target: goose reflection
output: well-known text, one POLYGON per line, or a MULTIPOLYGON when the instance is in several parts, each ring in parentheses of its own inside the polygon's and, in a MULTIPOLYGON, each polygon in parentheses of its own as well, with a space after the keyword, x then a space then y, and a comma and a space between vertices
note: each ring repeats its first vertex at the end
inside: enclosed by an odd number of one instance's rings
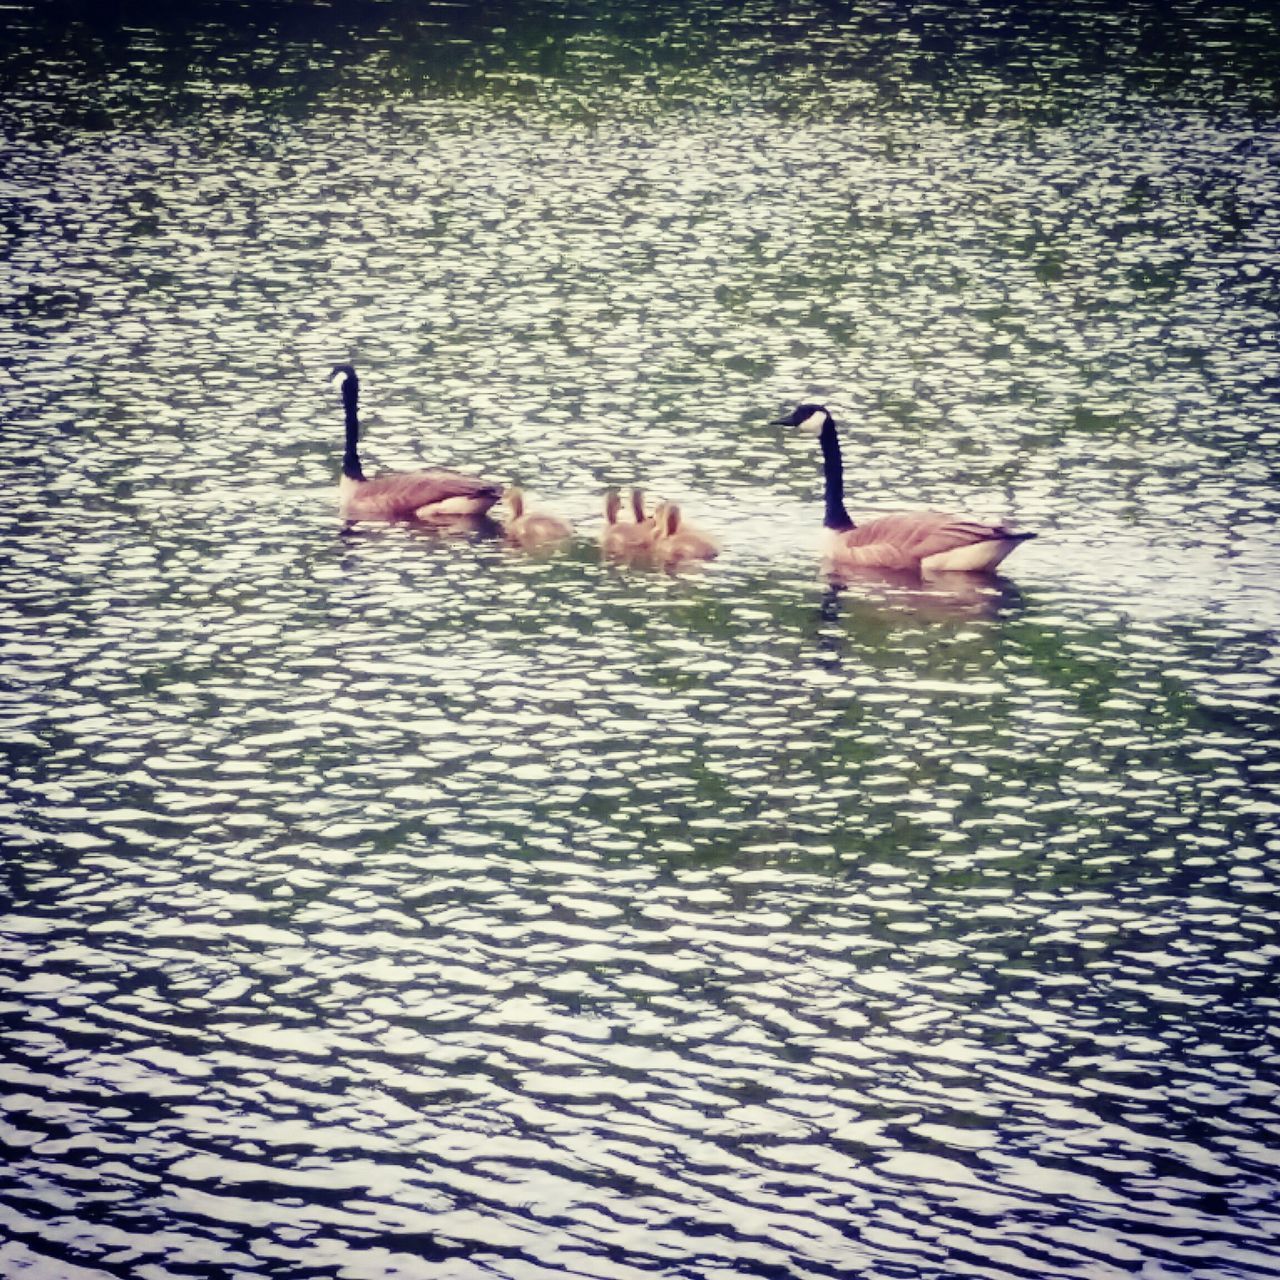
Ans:
POLYGON ((890 570, 856 566, 828 567, 823 576, 825 587, 821 612, 825 621, 839 617, 841 595, 846 592, 861 605, 880 612, 897 612, 928 620, 998 618, 1023 607, 1023 595, 1010 580, 987 572, 890 570))
POLYGON ((499 539, 503 536, 503 527, 487 515, 471 515, 457 514, 436 516, 428 520, 406 520, 394 527, 382 525, 347 522, 340 527, 339 536, 348 541, 377 539, 396 536, 406 530, 414 537, 436 542, 464 539, 477 542, 499 539))

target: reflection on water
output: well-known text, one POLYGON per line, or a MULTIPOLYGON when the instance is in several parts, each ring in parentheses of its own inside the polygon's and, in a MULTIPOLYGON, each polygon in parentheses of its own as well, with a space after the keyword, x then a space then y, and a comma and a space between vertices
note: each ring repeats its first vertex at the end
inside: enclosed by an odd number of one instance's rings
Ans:
POLYGON ((961 617, 984 618, 1010 617, 1021 608, 1022 597, 1015 584, 1004 576, 956 571, 933 571, 923 574, 916 571, 878 569, 855 566, 835 566, 823 570, 828 586, 822 597, 821 616, 826 621, 835 621, 840 615, 841 596, 847 592, 858 608, 869 606, 876 611, 897 609, 917 619, 934 621, 961 617))
MULTIPOLYGON (((481 541, 503 537, 503 525, 486 515, 434 514, 427 518, 399 522, 413 536, 428 540, 443 540, 481 541)), ((386 537, 392 532, 385 527, 365 522, 345 522, 340 529, 343 537, 386 537)))
POLYGON ((2 491, 3 838, 0 1273, 39 1276, 486 1276, 1253 1277, 1275 1273, 1273 921, 1277 906, 1275 480, 1276 49, 1273 15, 1244 7, 1123 13, 1099 6, 715 6, 621 10, 367 4, 162 7, 133 0, 118 19, 63 5, 15 10, 0 43, 5 137, 7 481, 2 491), (811 452, 768 423, 805 397, 829 403, 845 429, 853 515, 919 504, 1004 515, 1041 532, 993 579, 823 576, 814 553, 822 483, 811 452), (576 530, 561 552, 530 557, 488 527, 340 526, 335 492, 342 428, 323 374, 350 358, 365 381, 368 468, 440 464, 525 485, 576 530), (677 504, 724 546, 715 563, 675 574, 600 559, 601 493, 634 484, 677 504))

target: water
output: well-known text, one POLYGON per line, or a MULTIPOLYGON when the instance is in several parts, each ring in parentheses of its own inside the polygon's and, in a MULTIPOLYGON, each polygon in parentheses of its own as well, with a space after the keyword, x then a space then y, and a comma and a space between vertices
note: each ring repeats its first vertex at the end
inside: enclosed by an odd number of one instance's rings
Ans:
POLYGON ((935 1277, 1261 1277, 1280 1273, 1275 1159, 1277 827, 1276 268, 1280 215, 1274 14, 1240 7, 1113 8, 1076 2, 1049 16, 1021 6, 713 6, 614 14, 592 4, 471 9, 405 5, 124 7, 121 25, 64 7, 11 8, 3 55, 6 484, 3 489, 4 863, 0 1273, 28 1277, 935 1277), (767 424, 801 399, 827 402, 843 424, 853 513, 933 504, 1007 517, 1040 532, 994 583, 822 582, 812 553, 821 488, 815 449, 767 424), (362 371, 369 471, 435 461, 519 484, 582 533, 561 556, 524 557, 490 537, 335 523, 341 409, 323 374, 349 358, 362 371), (679 503, 726 548, 713 566, 675 575, 600 564, 595 548, 603 488, 636 482, 679 503))

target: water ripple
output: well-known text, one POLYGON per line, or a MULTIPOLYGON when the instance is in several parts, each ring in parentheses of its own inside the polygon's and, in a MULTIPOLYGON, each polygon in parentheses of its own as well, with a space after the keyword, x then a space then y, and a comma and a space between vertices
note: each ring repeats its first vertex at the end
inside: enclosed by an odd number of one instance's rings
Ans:
POLYGON ((1277 1272, 1272 1011, 1277 886, 1275 484, 1265 451, 1280 435, 1271 355, 1278 171, 1267 17, 1235 10, 1165 32, 1081 5, 1005 28, 927 5, 909 15, 705 6, 608 16, 505 6, 505 27, 460 8, 344 7, 231 29, 199 7, 107 41, 92 18, 45 50, 46 18, 25 9, 4 42, 8 325, 0 341, 13 448, 0 508, 3 840, 0 1270, 30 1276, 822 1276, 1257 1277, 1277 1272), (1001 582, 822 580, 815 569, 819 460, 767 424, 798 397, 825 400, 843 423, 854 512, 931 504, 1007 516, 1040 531, 1001 582), (487 529, 338 528, 334 499, 340 409, 322 375, 347 357, 361 366, 369 468, 439 463, 525 485, 577 530, 562 553, 525 557, 487 529), (679 503, 726 548, 714 565, 676 574, 600 561, 601 492, 635 483, 679 503), (186 46, 178 80, 156 70, 186 46))

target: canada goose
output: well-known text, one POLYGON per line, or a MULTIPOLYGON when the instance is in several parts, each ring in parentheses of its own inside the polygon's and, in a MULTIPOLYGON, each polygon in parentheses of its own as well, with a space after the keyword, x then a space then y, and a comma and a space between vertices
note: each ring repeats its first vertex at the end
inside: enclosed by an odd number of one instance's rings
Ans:
POLYGON ((339 492, 339 512, 344 520, 405 520, 413 518, 428 520, 438 516, 479 516, 488 511, 501 496, 502 486, 438 468, 365 478, 358 455, 358 407, 359 381, 353 365, 335 365, 331 374, 332 385, 341 389, 345 412, 346 438, 339 492))
MULTIPOLYGON (((621 497, 618 489, 611 488, 606 492, 604 503, 605 523, 601 536, 601 548, 603 553, 610 556, 627 557, 637 556, 648 551, 653 543, 653 528, 650 521, 640 524, 618 522, 618 517, 621 506, 621 497)), ((633 511, 636 505, 633 493, 633 511)), ((642 497, 640 503, 642 509, 642 497)))
POLYGON ((835 422, 824 406, 804 403, 775 424, 807 429, 818 435, 823 455, 825 486, 824 556, 831 564, 885 569, 991 571, 1022 542, 1037 536, 964 516, 930 511, 891 514, 875 518, 856 527, 845 509, 841 451, 835 422))
POLYGON ((553 515, 526 511, 523 491, 513 485, 505 490, 504 499, 510 508, 512 517, 506 526, 505 533, 508 540, 524 548, 543 547, 566 540, 572 536, 572 528, 567 522, 553 515))
POLYGON ((653 543, 653 555, 656 562, 670 565, 689 560, 712 560, 720 553, 717 544, 699 531, 683 522, 680 509, 675 503, 663 501, 656 509, 653 517, 656 533, 653 543))

